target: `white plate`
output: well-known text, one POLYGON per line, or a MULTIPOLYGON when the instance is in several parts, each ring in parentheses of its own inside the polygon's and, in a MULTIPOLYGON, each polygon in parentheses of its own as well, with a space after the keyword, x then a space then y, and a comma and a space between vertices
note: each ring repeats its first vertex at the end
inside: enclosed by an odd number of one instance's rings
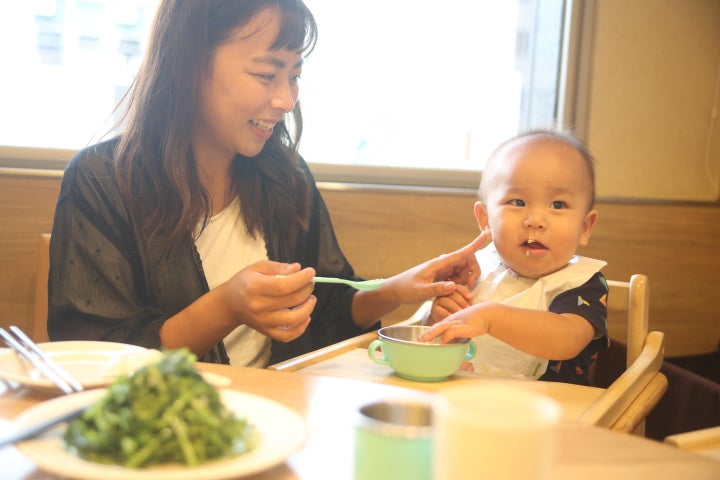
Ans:
MULTIPOLYGON (((305 422, 296 412, 274 401, 255 395, 229 390, 220 390, 224 404, 237 415, 246 418, 259 431, 259 441, 253 450, 233 458, 218 460, 196 467, 177 465, 158 466, 141 469, 133 469, 90 462, 75 456, 67 451, 62 444, 62 435, 66 428, 66 424, 56 427, 38 438, 19 443, 17 448, 41 469, 56 475, 80 479, 126 480, 130 477, 134 480, 196 480, 237 478, 262 471, 281 463, 304 444, 306 433, 305 422)), ((105 393, 105 389, 99 389, 55 398, 37 405, 27 410, 17 418, 15 424, 20 427, 54 416, 97 400, 105 393)))
MULTIPOLYGON (((93 341, 61 341, 57 342, 47 342, 38 344, 41 349, 52 357, 64 368, 86 389, 98 388, 108 385, 115 379, 117 375, 110 375, 105 370, 119 358, 148 350, 139 346, 120 343, 93 341)), ((16 382, 29 388, 57 393, 61 391, 51 381, 43 377, 37 369, 24 359, 20 358, 12 349, 0 351, 0 378, 16 382)))

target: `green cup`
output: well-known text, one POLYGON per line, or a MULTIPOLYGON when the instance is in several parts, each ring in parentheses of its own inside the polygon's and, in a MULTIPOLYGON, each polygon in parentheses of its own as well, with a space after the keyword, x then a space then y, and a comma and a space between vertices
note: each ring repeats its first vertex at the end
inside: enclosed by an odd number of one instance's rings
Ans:
POLYGON ((355 463, 354 468, 355 480, 430 480, 432 476, 432 407, 428 404, 405 401, 383 401, 363 406, 359 411, 359 419, 356 427, 355 444, 355 463))
POLYGON ((398 376, 412 380, 423 381, 441 381, 456 372, 464 362, 473 358, 476 353, 476 344, 467 338, 452 343, 442 344, 439 338, 435 338, 432 342, 418 342, 417 338, 431 327, 413 325, 411 326, 388 326, 378 330, 378 339, 372 342, 368 347, 368 356, 376 363, 390 366, 398 376), (378 349, 383 353, 382 357, 377 356, 378 349))

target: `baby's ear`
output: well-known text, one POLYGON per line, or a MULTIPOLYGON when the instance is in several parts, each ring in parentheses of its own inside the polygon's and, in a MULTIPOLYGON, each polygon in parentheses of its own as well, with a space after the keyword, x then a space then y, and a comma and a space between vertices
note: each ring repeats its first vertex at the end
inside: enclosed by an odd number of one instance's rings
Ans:
POLYGON ((487 210, 483 202, 477 201, 474 205, 474 212, 476 220, 481 231, 482 232, 486 231, 489 227, 488 222, 488 215, 487 210))
POLYGON ((598 214, 597 210, 592 210, 587 213, 583 222, 581 235, 578 243, 582 246, 588 245, 589 239, 593 229, 597 221, 598 214))

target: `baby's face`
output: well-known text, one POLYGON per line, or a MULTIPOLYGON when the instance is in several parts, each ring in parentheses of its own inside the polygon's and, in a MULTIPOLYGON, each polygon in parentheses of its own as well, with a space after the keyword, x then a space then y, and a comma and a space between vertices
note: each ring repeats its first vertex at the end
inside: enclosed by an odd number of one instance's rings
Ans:
POLYGON ((515 143, 499 152, 485 187, 484 208, 476 209, 479 224, 490 228, 495 246, 504 263, 522 276, 537 278, 554 272, 565 266, 575 253, 578 245, 586 245, 597 216, 596 210, 589 211, 591 186, 591 180, 583 159, 573 148, 562 143, 532 140, 515 143))

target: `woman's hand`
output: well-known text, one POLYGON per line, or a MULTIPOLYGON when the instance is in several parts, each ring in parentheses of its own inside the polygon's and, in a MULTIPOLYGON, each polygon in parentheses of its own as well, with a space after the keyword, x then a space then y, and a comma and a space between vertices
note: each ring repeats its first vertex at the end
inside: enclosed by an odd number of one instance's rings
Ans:
POLYGON ((452 253, 442 255, 385 280, 389 287, 394 289, 400 303, 416 303, 434 297, 450 295, 456 291, 456 285, 465 285, 469 288, 460 294, 470 303, 472 299, 468 289, 472 288, 480 275, 480 269, 475 255, 476 251, 486 246, 490 240, 490 231, 485 231, 468 244, 452 253))
POLYGON ((245 268, 237 273, 226 282, 214 288, 177 314, 167 319, 160 330, 161 346, 168 349, 187 347, 198 356, 203 355, 239 325, 246 325, 278 341, 288 342, 300 336, 308 326, 317 299, 311 294, 314 287, 312 279, 316 272, 312 268, 300 269, 300 264, 290 264, 268 261, 260 261, 245 268))
MULTIPOLYGON (((415 304, 431 298, 453 294, 457 285, 466 285, 471 289, 480 275, 480 269, 475 256, 475 252, 490 243, 490 234, 487 230, 467 245, 449 254, 442 255, 387 279, 379 289, 371 291, 357 291, 354 297, 352 307, 353 320, 360 327, 367 328, 383 316, 393 311, 402 304, 415 304)), ((472 302, 467 288, 462 294, 467 302, 472 302)))
POLYGON ((314 285, 312 279, 316 271, 312 268, 300 269, 300 264, 287 264, 270 261, 260 261, 241 270, 223 285, 223 298, 237 324, 244 324, 276 340, 287 342, 296 338, 304 332, 310 321, 310 315, 316 305, 316 297, 312 295, 314 285))

